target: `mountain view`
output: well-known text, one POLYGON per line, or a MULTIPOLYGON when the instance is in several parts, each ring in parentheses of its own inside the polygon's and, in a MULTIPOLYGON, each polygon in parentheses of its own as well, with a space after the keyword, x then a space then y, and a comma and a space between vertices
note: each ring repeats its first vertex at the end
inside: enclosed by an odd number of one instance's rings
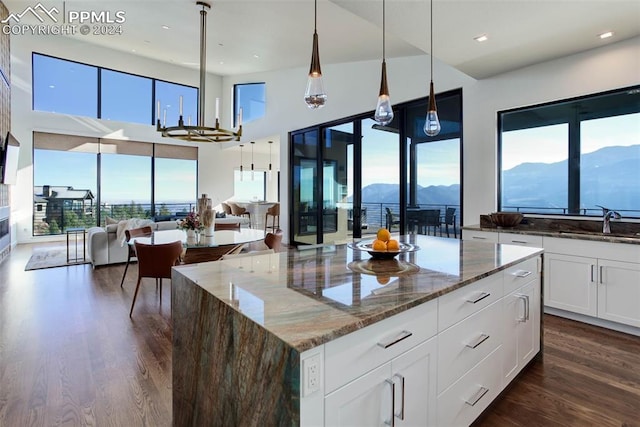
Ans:
MULTIPOLYGON (((607 147, 582 156, 581 167, 581 205, 585 208, 595 209, 597 204, 620 210, 640 210, 640 145, 626 146, 607 147)), ((557 208, 567 207, 567 160, 554 163, 523 163, 503 173, 503 206, 557 208)), ((459 196, 460 186, 456 184, 448 186, 436 186, 418 187, 418 204, 460 205, 459 196)), ((372 184, 363 188, 362 193, 363 203, 397 204, 398 196, 398 186, 394 184, 372 184)))

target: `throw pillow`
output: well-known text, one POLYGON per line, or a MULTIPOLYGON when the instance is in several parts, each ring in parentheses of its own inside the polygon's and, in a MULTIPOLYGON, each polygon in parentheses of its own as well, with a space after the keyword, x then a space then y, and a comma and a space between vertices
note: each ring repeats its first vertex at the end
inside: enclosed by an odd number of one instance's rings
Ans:
POLYGON ((119 221, 115 219, 108 216, 107 215, 105 221, 106 225, 114 224, 118 224, 119 221))
POLYGON ((226 217, 226 213, 224 212, 216 212, 216 213, 215 217, 218 218, 224 218, 226 217))

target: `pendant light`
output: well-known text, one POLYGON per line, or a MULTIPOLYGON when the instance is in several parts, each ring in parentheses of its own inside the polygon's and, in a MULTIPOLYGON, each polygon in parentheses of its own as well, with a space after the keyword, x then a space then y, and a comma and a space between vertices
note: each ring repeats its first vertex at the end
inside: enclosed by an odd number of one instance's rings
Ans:
POLYGON ((312 54, 310 68, 304 99, 307 105, 311 109, 317 109, 323 107, 326 102, 327 96, 324 89, 319 56, 317 25, 317 0, 314 0, 314 28, 312 54))
POLYGON ((428 110, 426 115, 424 129, 425 134, 432 137, 438 135, 442 129, 439 121, 436 107, 433 80, 433 0, 430 0, 430 77, 430 86, 428 110))
POLYGON ((268 141, 269 147, 269 156, 268 175, 268 180, 271 181, 272 179, 272 147, 273 141, 268 141))
POLYGON ((251 146, 251 180, 254 181, 254 147, 255 141, 252 141, 250 142, 251 146))
POLYGON ((374 115, 374 120, 382 126, 389 124, 393 120, 394 116, 389 95, 389 91, 387 81, 385 47, 385 0, 383 0, 383 17, 382 21, 383 27, 383 54, 380 89, 375 112, 374 115))
POLYGON ((240 181, 243 181, 243 158, 242 154, 243 148, 243 144, 241 144, 239 145, 240 149, 240 181))

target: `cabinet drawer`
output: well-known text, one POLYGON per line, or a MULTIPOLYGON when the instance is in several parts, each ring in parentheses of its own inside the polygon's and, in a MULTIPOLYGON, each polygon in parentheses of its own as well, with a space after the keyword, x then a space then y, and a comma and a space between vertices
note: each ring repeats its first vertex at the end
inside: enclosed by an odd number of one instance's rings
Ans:
POLYGON ((462 234, 463 236, 463 240, 472 240, 488 242, 494 243, 498 243, 499 239, 499 233, 495 232, 490 232, 470 230, 463 230, 462 234))
POLYGON ((503 293, 503 272, 497 273, 444 295, 438 299, 438 331, 442 331, 472 314, 486 307, 502 297, 503 293))
POLYGON ((502 347, 500 346, 464 376, 438 397, 438 426, 466 426, 471 424, 478 416, 497 396, 501 390, 501 371, 500 364, 502 347))
POLYGON ((438 393, 442 392, 499 346, 502 342, 502 301, 498 301, 485 308, 439 334, 438 339, 438 393))
POLYGON ((437 300, 433 300, 389 318, 329 342, 325 344, 325 393, 329 393, 341 386, 396 357, 436 334, 437 330, 437 300))
POLYGON ((536 257, 518 264, 505 270, 504 275, 504 295, 507 295, 519 288, 523 285, 539 277, 541 265, 541 261, 540 257, 536 257))
POLYGON ((500 232, 499 235, 499 243, 520 245, 522 246, 539 247, 543 247, 543 236, 528 235, 511 233, 504 233, 500 232))

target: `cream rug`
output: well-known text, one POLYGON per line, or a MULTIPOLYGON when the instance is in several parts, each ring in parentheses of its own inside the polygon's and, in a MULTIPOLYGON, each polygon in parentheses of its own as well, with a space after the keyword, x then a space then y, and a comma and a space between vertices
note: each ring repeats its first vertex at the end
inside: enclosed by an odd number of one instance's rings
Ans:
MULTIPOLYGON (((89 263, 88 259, 84 261, 74 262, 67 262, 67 253, 65 247, 50 247, 48 248, 36 248, 34 249, 31 257, 25 267, 25 271, 73 265, 85 264, 89 263)), ((75 256, 75 252, 70 255, 75 256)))

